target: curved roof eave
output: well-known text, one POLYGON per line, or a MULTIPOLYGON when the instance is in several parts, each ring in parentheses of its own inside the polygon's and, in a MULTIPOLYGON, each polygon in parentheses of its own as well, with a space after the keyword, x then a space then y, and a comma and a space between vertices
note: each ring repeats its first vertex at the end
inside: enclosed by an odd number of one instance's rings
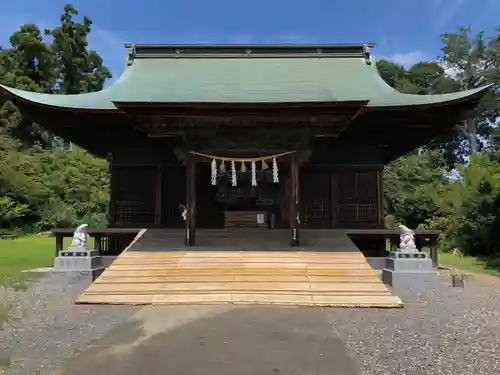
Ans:
POLYGON ((0 89, 2 90, 15 99, 19 100, 28 104, 46 107, 51 107, 55 109, 66 110, 100 111, 117 111, 117 109, 113 103, 106 98, 103 91, 83 94, 65 95, 39 93, 21 90, 6 86, 0 84, 0 89))
POLYGON ((406 94, 398 92, 394 92, 388 95, 381 95, 370 101, 368 105, 369 108, 382 108, 386 109, 397 108, 405 109, 403 108, 422 106, 442 106, 464 101, 472 100, 483 97, 492 84, 490 84, 477 88, 453 93, 430 95, 424 95, 406 94))

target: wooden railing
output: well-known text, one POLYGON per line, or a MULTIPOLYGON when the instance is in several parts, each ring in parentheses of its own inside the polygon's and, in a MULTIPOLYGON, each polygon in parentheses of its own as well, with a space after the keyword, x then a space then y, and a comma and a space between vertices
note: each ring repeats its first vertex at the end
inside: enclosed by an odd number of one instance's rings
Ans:
MULTIPOLYGON (((95 246, 94 244, 95 250, 99 251, 100 255, 118 255, 132 242, 135 237, 141 230, 141 228, 92 228, 88 230, 89 236, 94 238, 95 246)), ((57 228, 50 231, 56 240, 56 254, 63 249, 64 238, 72 238, 75 229, 69 228, 57 228)))
MULTIPOLYGON (((374 243, 378 241, 385 244, 387 240, 389 241, 391 250, 395 249, 399 246, 400 238, 400 233, 398 229, 346 229, 346 234, 356 243, 359 241, 365 241, 374 243)), ((415 242, 417 247, 420 251, 425 247, 430 249, 430 256, 433 262, 433 267, 438 267, 438 250, 439 246, 440 232, 436 230, 414 230, 415 236, 415 242)))

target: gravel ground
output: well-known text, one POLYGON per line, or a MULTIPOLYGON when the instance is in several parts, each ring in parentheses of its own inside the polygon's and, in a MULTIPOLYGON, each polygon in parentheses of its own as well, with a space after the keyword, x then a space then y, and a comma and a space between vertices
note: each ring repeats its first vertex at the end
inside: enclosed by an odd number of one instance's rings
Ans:
POLYGON ((399 295, 405 303, 405 308, 396 310, 350 309, 329 309, 325 312, 358 361, 365 374, 369 375, 408 374, 492 375, 500 374, 500 279, 487 277, 468 281, 464 289, 450 287, 451 281, 450 277, 442 276, 440 286, 436 291, 423 293, 408 291, 399 295))
POLYGON ((139 308, 128 306, 96 306, 75 305, 74 300, 91 283, 88 277, 77 275, 48 274, 47 276, 24 292, 9 293, 8 297, 13 308, 15 318, 10 320, 0 333, 0 350, 12 360, 12 364, 6 369, 0 369, 0 374, 31 375, 48 373, 66 359, 71 357, 85 348, 90 342, 103 336, 110 330, 118 325, 127 321, 139 308))
MULTIPOLYGON (((500 278, 484 278, 468 281, 465 289, 451 288, 449 277, 442 277, 440 289, 426 293, 416 293, 408 291, 400 295, 405 303, 404 309, 388 310, 362 309, 325 309, 324 312, 361 366, 366 375, 411 374, 451 374, 455 375, 466 374, 490 375, 500 374, 500 278)), ((73 304, 74 298, 90 284, 88 278, 72 277, 51 274, 26 292, 12 293, 10 297, 22 320, 12 320, 0 334, 0 348, 10 347, 9 351, 14 363, 0 374, 46 374, 66 359, 82 351, 90 342, 103 336, 113 328, 127 321, 139 308, 123 306, 111 306, 91 307, 73 304)))

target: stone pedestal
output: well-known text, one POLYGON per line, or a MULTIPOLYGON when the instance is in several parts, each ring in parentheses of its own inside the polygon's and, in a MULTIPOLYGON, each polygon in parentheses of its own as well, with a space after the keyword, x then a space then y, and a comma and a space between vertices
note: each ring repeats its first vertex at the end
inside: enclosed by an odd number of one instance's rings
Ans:
POLYGON ((94 279, 96 277, 102 272, 103 268, 102 260, 97 250, 92 250, 84 248, 70 248, 66 250, 60 251, 57 257, 55 258, 53 272, 84 272, 92 274, 94 279))
POLYGON ((382 279, 385 284, 389 285, 395 289, 421 291, 436 288, 439 282, 439 275, 432 265, 432 259, 428 258, 425 253, 417 252, 411 252, 391 251, 390 255, 387 259, 386 267, 382 271, 382 279))

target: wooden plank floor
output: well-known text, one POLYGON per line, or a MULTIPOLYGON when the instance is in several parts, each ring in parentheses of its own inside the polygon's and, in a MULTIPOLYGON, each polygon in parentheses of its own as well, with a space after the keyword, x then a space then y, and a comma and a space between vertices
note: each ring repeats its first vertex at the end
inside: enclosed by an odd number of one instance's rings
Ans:
POLYGON ((402 301, 388 290, 360 252, 351 252, 235 251, 190 251, 166 252, 126 251, 78 298, 77 303, 100 304, 151 304, 155 305, 174 304, 272 304, 291 305, 389 308, 402 307, 402 301))

